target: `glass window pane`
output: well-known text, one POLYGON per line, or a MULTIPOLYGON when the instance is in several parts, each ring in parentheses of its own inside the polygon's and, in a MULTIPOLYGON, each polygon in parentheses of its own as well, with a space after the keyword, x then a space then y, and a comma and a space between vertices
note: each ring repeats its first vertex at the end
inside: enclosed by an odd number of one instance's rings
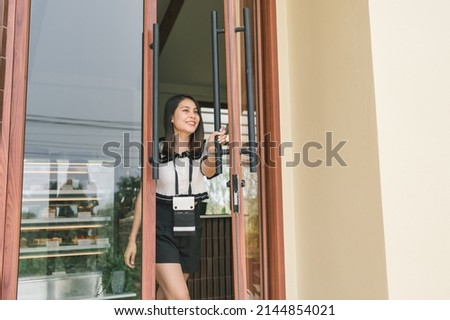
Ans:
POLYGON ((141 0, 31 0, 31 13, 24 170, 18 289, 18 299, 140 298, 140 251, 137 261, 138 268, 132 271, 122 266, 123 256, 132 222, 134 204, 140 185, 140 163, 142 92, 142 44, 143 4, 141 0), (112 275, 115 270, 126 270, 124 286, 116 285, 112 275))
MULTIPOLYGON (((219 175, 212 179, 207 179, 208 190, 209 196, 206 214, 213 215, 221 215, 225 214, 227 215, 231 214, 230 209, 230 190, 226 183, 229 181, 229 150, 228 146, 223 146, 224 153, 222 157, 222 174, 219 175)), ((205 133, 205 137, 208 137, 214 130, 214 109, 206 104, 205 102, 201 102, 202 112, 202 116, 204 124, 205 133)), ((228 109, 221 109, 221 123, 225 128, 228 124, 228 109)))

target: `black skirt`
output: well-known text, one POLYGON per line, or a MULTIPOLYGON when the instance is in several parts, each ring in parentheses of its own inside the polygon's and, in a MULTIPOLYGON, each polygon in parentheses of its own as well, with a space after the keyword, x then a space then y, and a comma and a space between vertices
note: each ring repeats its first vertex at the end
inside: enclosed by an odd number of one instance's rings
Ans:
POLYGON ((196 220, 196 233, 192 236, 173 236, 173 215, 172 204, 160 201, 157 201, 156 216, 156 263, 180 263, 183 273, 194 273, 197 271, 200 261, 200 257, 201 251, 200 247, 201 241, 201 224, 200 215, 203 208, 201 204, 197 204, 195 208, 196 220))

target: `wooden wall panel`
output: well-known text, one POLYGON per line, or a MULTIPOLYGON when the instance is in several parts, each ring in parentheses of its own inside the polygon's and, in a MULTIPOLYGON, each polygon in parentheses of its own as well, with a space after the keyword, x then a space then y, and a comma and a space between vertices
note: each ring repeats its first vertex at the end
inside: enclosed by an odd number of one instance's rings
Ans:
POLYGON ((232 242, 231 235, 231 216, 225 217, 210 217, 202 219, 201 259, 199 270, 188 279, 188 286, 192 300, 230 300, 234 299, 233 277, 233 255, 231 251, 232 242))

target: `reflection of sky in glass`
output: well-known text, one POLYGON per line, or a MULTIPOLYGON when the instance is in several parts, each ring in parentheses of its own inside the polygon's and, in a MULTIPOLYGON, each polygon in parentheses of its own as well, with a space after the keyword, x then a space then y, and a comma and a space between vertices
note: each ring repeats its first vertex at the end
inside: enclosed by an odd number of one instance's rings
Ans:
MULTIPOLYGON (((28 81, 26 143, 26 156, 34 158, 47 154, 51 154, 68 159, 102 159, 102 145, 109 140, 122 142, 124 132, 130 132, 132 141, 140 141, 141 103, 142 0, 33 0, 30 33, 30 44, 28 81)), ((137 150, 132 149, 135 164, 138 158, 137 150)))

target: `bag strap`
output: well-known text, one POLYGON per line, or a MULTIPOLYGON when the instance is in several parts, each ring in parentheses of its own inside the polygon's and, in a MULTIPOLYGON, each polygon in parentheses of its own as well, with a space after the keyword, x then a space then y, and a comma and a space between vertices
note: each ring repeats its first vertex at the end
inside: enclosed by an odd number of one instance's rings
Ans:
MULTIPOLYGON (((188 194, 191 195, 192 195, 192 186, 191 186, 193 171, 193 165, 191 156, 190 155, 188 156, 189 160, 189 181, 188 194)), ((175 193, 177 197, 179 194, 179 182, 178 175, 175 162, 177 157, 174 157, 173 163, 174 167, 175 175, 175 193)))

